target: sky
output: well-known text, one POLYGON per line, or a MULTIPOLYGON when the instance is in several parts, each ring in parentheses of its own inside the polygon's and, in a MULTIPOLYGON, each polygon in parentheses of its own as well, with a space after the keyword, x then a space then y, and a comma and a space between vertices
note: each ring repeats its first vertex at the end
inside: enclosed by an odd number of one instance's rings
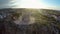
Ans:
POLYGON ((60 0, 0 0, 0 8, 41 8, 52 9, 56 9, 60 10, 60 0))

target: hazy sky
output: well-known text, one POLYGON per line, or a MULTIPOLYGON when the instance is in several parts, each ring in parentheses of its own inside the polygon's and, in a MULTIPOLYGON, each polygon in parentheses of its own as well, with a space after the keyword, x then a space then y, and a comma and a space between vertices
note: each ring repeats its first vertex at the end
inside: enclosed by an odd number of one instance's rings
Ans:
POLYGON ((60 11, 60 0, 0 0, 0 8, 8 8, 12 7, 19 8, 46 8, 53 9, 51 8, 55 9, 59 9, 60 11))

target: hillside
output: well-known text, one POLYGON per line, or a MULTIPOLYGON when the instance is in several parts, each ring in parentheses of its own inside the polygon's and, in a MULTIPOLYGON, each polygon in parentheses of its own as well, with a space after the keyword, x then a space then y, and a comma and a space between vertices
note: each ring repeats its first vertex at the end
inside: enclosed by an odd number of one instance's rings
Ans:
POLYGON ((27 9, 23 8, 25 9, 22 8, 18 9, 14 8, 16 9, 11 8, 7 9, 9 8, 5 9, 0 9, 0 24, 1 22, 0 27, 0 33, 3 34, 60 34, 60 26, 59 28, 60 24, 60 11, 47 9, 27 9))

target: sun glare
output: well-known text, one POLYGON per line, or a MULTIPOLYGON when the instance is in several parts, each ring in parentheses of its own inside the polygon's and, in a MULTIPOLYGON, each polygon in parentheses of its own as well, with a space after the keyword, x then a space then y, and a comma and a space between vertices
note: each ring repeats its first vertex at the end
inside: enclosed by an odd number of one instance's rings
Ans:
POLYGON ((18 1, 18 3, 16 7, 21 8, 46 8, 45 4, 44 4, 38 0, 21 0, 21 2, 18 1), (19 3, 20 3, 20 4, 19 5, 19 3))
POLYGON ((60 9, 55 6, 53 6, 46 4, 44 4, 46 3, 42 1, 44 0, 14 0, 16 5, 13 7, 11 8, 29 8, 40 9, 60 9))

